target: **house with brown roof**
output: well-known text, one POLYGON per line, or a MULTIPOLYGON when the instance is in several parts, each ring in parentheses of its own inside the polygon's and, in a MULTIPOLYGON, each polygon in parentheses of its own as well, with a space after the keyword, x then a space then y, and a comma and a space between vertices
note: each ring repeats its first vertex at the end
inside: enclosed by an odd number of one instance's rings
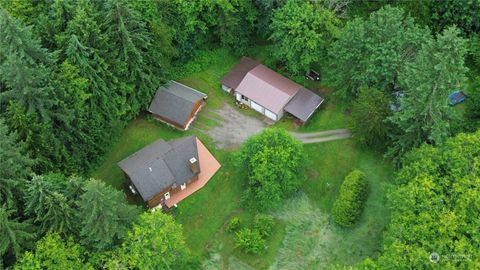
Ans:
POLYGON ((221 81, 222 89, 227 92, 232 93, 237 101, 248 106, 272 120, 277 121, 281 119, 286 113, 296 118, 300 122, 305 123, 321 105, 324 99, 311 91, 265 66, 253 59, 244 56, 240 61, 221 81))
POLYGON ((168 142, 161 139, 156 141, 133 154, 118 163, 118 166, 122 169, 129 181, 129 188, 132 193, 140 195, 148 207, 153 208, 170 208, 201 188, 207 183, 219 169, 221 165, 196 136, 190 136, 172 140, 168 142))
POLYGON ((207 95, 197 90, 182 84, 175 81, 170 81, 158 89, 149 107, 148 111, 152 114, 154 118, 176 128, 183 130, 187 130, 196 117, 196 115, 204 105, 207 98, 207 95))

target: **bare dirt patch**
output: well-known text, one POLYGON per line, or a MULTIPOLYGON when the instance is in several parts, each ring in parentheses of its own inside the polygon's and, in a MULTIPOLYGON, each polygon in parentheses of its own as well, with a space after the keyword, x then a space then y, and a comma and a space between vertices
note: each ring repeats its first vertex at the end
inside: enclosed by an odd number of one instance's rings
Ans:
POLYGON ((211 137, 218 148, 232 148, 237 147, 243 143, 249 137, 260 132, 267 127, 266 123, 256 118, 243 114, 230 105, 226 104, 218 109, 209 111, 205 117, 216 122, 215 126, 211 128, 207 128, 200 126, 193 126, 197 129, 211 137))

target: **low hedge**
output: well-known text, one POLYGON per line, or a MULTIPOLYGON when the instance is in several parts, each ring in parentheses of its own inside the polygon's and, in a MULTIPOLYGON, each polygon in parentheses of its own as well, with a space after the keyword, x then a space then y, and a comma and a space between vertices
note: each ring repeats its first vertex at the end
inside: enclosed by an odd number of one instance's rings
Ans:
POLYGON ((332 210, 332 215, 333 221, 339 225, 346 227, 352 226, 360 216, 364 206, 368 193, 368 181, 364 173, 359 170, 355 170, 346 176, 344 181, 341 186, 339 195, 334 204, 332 210))

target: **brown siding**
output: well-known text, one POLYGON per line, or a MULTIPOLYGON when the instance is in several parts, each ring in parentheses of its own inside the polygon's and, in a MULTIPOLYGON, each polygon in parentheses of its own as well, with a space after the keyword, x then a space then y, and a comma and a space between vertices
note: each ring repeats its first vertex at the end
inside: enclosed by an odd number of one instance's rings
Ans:
POLYGON ((170 120, 162 117, 156 114, 152 113, 153 117, 158 120, 162 121, 174 126, 175 127, 179 129, 184 130, 185 128, 185 126, 183 125, 170 120))
MULTIPOLYGON (((179 186, 175 188, 173 188, 169 187, 160 192, 147 201, 147 203, 148 207, 152 208, 156 206, 162 202, 163 200, 164 202, 164 195, 166 192, 170 192, 170 196, 171 196, 181 191, 181 187, 179 186)), ((187 181, 187 187, 188 189, 188 184, 193 181, 198 180, 198 175, 187 181)))
POLYGON ((190 116, 183 125, 184 127, 189 123, 191 119, 195 117, 195 116, 198 112, 201 107, 204 103, 205 102, 201 99, 195 103, 192 110, 190 114, 190 116))
POLYGON ((175 127, 182 130, 185 130, 186 126, 190 120, 194 117, 204 103, 205 102, 201 99, 195 103, 193 108, 190 114, 190 116, 185 123, 182 124, 174 122, 169 119, 164 118, 159 115, 152 113, 152 114, 156 119, 167 123, 174 126, 175 127))
POLYGON ((190 117, 194 117, 198 111, 200 107, 204 104, 204 102, 201 98, 194 106, 190 115, 190 117))

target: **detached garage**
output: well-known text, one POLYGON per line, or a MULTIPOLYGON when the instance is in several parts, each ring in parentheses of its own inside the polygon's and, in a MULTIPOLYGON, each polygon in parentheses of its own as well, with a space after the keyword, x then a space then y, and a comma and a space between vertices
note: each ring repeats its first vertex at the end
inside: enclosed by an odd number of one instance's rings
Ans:
POLYGON ((243 57, 239 63, 225 76, 221 82, 223 90, 234 94, 236 100, 274 121, 280 120, 286 112, 298 119, 301 123, 305 123, 319 107, 323 103, 324 99, 291 80, 283 76, 254 60, 249 58, 243 57))
POLYGON ((277 73, 262 64, 258 65, 248 72, 235 90, 237 100, 264 115, 270 119, 276 121, 280 119, 283 115, 283 108, 294 96, 301 87, 301 86, 277 73))

